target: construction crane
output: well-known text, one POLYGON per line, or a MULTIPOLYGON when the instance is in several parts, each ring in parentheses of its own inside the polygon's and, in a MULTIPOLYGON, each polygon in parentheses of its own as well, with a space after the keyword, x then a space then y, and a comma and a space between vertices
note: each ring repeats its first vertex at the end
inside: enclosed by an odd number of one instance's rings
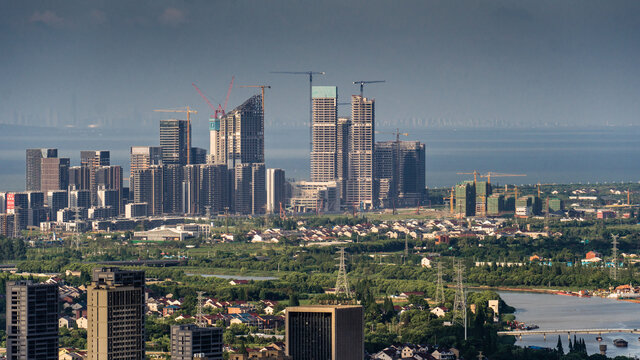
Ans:
POLYGON ((302 75, 309 75, 309 99, 310 103, 309 114, 309 130, 310 138, 309 136, 310 144, 310 152, 312 149, 312 134, 313 124, 312 126, 313 118, 313 104, 312 89, 313 75, 325 75, 325 72, 311 71, 272 71, 271 73, 283 74, 302 75))
POLYGON ((486 177, 487 179, 488 184, 491 184, 491 177, 519 177, 528 176, 525 174, 509 174, 493 172, 487 172, 487 174, 483 175, 480 176, 482 177, 486 177))
POLYGON ((263 114, 264 114, 264 104, 265 88, 271 89, 270 88, 272 87, 269 85, 241 85, 238 87, 253 88, 260 88, 261 90, 261 96, 262 104, 261 102, 263 114))
POLYGON ((399 143, 400 141, 399 139, 401 135, 404 136, 409 136, 409 133, 401 133, 397 127, 395 132, 385 132, 375 131, 376 134, 390 134, 395 135, 396 141, 396 143, 399 143))
POLYGON ((474 185, 477 181, 477 177, 481 174, 477 171, 475 170, 472 172, 458 172, 455 174, 462 175, 474 175, 474 185))
POLYGON ((386 82, 386 80, 374 80, 372 81, 354 81, 353 84, 356 85, 360 84, 360 96, 363 97, 363 92, 364 86, 365 84, 382 83, 386 82))
POLYGON ((200 89, 195 83, 192 83, 192 85, 196 90, 198 93, 205 101, 211 109, 215 112, 216 110, 215 106, 211 103, 209 99, 200 89))
POLYGON ((162 109, 156 109, 152 111, 156 112, 160 112, 179 113, 186 113, 187 115, 187 164, 190 164, 191 159, 190 155, 191 143, 190 132, 191 134, 191 129, 190 114, 197 114, 197 110, 191 110, 189 106, 188 107, 187 105, 185 110, 162 109))

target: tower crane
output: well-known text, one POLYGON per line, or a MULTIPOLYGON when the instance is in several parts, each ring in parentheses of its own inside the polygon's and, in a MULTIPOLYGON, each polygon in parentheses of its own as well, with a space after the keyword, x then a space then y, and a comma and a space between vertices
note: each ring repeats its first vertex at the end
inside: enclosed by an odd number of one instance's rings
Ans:
POLYGON ((455 174, 462 175, 474 175, 474 185, 477 181, 477 177, 481 174, 477 171, 475 170, 472 172, 458 172, 455 174))
POLYGON ((310 138, 309 136, 310 144, 310 152, 312 149, 313 144, 312 141, 312 134, 313 124, 312 126, 313 118, 313 104, 312 89, 313 75, 325 75, 325 72, 313 71, 272 71, 271 73, 283 74, 300 75, 309 75, 309 99, 310 103, 309 114, 309 130, 310 138))
POLYGON ((264 115, 264 104, 265 88, 269 89, 272 87, 269 85, 241 85, 238 87, 253 88, 260 88, 261 90, 261 99, 262 103, 261 104, 263 113, 264 115))
POLYGON ((211 109, 212 109, 215 113, 216 109, 212 103, 210 101, 208 97, 204 95, 204 94, 200 89, 195 83, 192 83, 192 85, 196 90, 198 93, 205 101, 211 109))
POLYGON ((353 81, 354 86, 355 85, 359 85, 360 87, 360 96, 363 97, 363 92, 364 86, 365 84, 382 83, 386 82, 386 80, 375 80, 371 81, 353 81))
POLYGON ((179 113, 186 113, 187 115, 187 164, 190 164, 191 160, 190 154, 191 144, 191 137, 190 139, 191 129, 190 114, 197 114, 197 110, 191 110, 189 106, 186 106, 185 110, 165 109, 156 109, 152 111, 156 112, 160 112, 179 113))
POLYGON ((486 177, 489 184, 491 184, 491 177, 519 177, 528 176, 525 174, 511 174, 492 172, 487 172, 487 174, 483 175, 480 176, 482 177, 486 177))

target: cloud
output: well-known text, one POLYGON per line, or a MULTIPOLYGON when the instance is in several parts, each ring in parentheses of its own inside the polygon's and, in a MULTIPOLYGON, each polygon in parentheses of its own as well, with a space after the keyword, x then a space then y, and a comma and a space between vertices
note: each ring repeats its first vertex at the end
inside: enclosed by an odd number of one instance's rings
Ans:
POLYGON ((159 22, 165 25, 172 26, 177 26, 185 22, 186 22, 186 15, 184 11, 175 8, 169 7, 171 8, 166 8, 164 12, 158 17, 159 22))
POLYGON ((90 14, 90 18, 94 24, 103 24, 107 22, 107 18, 106 14, 103 11, 95 9, 97 10, 93 10, 90 14))
POLYGON ((59 16, 54 12, 50 10, 48 10, 41 12, 37 11, 29 18, 29 22, 34 23, 42 23, 49 26, 54 27, 62 27, 65 23, 64 19, 59 16))

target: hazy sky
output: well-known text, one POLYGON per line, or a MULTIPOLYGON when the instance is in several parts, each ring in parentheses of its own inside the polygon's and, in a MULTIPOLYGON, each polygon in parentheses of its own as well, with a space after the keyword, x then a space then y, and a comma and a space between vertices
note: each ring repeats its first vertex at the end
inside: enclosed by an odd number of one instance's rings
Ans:
MULTIPOLYGON (((640 1, 560 1, 556 0, 514 1, 395 0, 391 1, 232 0, 144 1, 4 1, 0 2, 0 123, 71 124, 75 116, 79 125, 101 122, 111 126, 153 125, 162 115, 151 113, 153 108, 192 105, 203 113, 197 116, 204 120, 210 112, 190 84, 194 81, 217 102, 223 102, 231 75, 236 76, 236 84, 270 84, 266 100, 267 121, 274 127, 303 125, 308 116, 307 77, 269 74, 277 70, 304 71, 308 70, 325 71, 328 75, 316 78, 316 85, 337 85, 342 102, 358 91, 352 80, 387 80, 385 84, 370 85, 364 93, 377 99, 377 121, 384 126, 415 124, 479 124, 640 125, 640 1)), ((255 90, 237 88, 232 91, 229 108, 238 105, 255 90)))

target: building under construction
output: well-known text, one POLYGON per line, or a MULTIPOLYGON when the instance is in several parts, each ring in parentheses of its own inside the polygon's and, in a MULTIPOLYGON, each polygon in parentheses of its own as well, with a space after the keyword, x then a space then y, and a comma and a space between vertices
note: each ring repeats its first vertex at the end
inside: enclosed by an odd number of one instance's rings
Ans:
POLYGON ((376 142, 375 153, 375 172, 379 187, 378 194, 381 207, 395 207, 414 206, 421 203, 425 194, 425 145, 417 141, 395 141, 376 142))

